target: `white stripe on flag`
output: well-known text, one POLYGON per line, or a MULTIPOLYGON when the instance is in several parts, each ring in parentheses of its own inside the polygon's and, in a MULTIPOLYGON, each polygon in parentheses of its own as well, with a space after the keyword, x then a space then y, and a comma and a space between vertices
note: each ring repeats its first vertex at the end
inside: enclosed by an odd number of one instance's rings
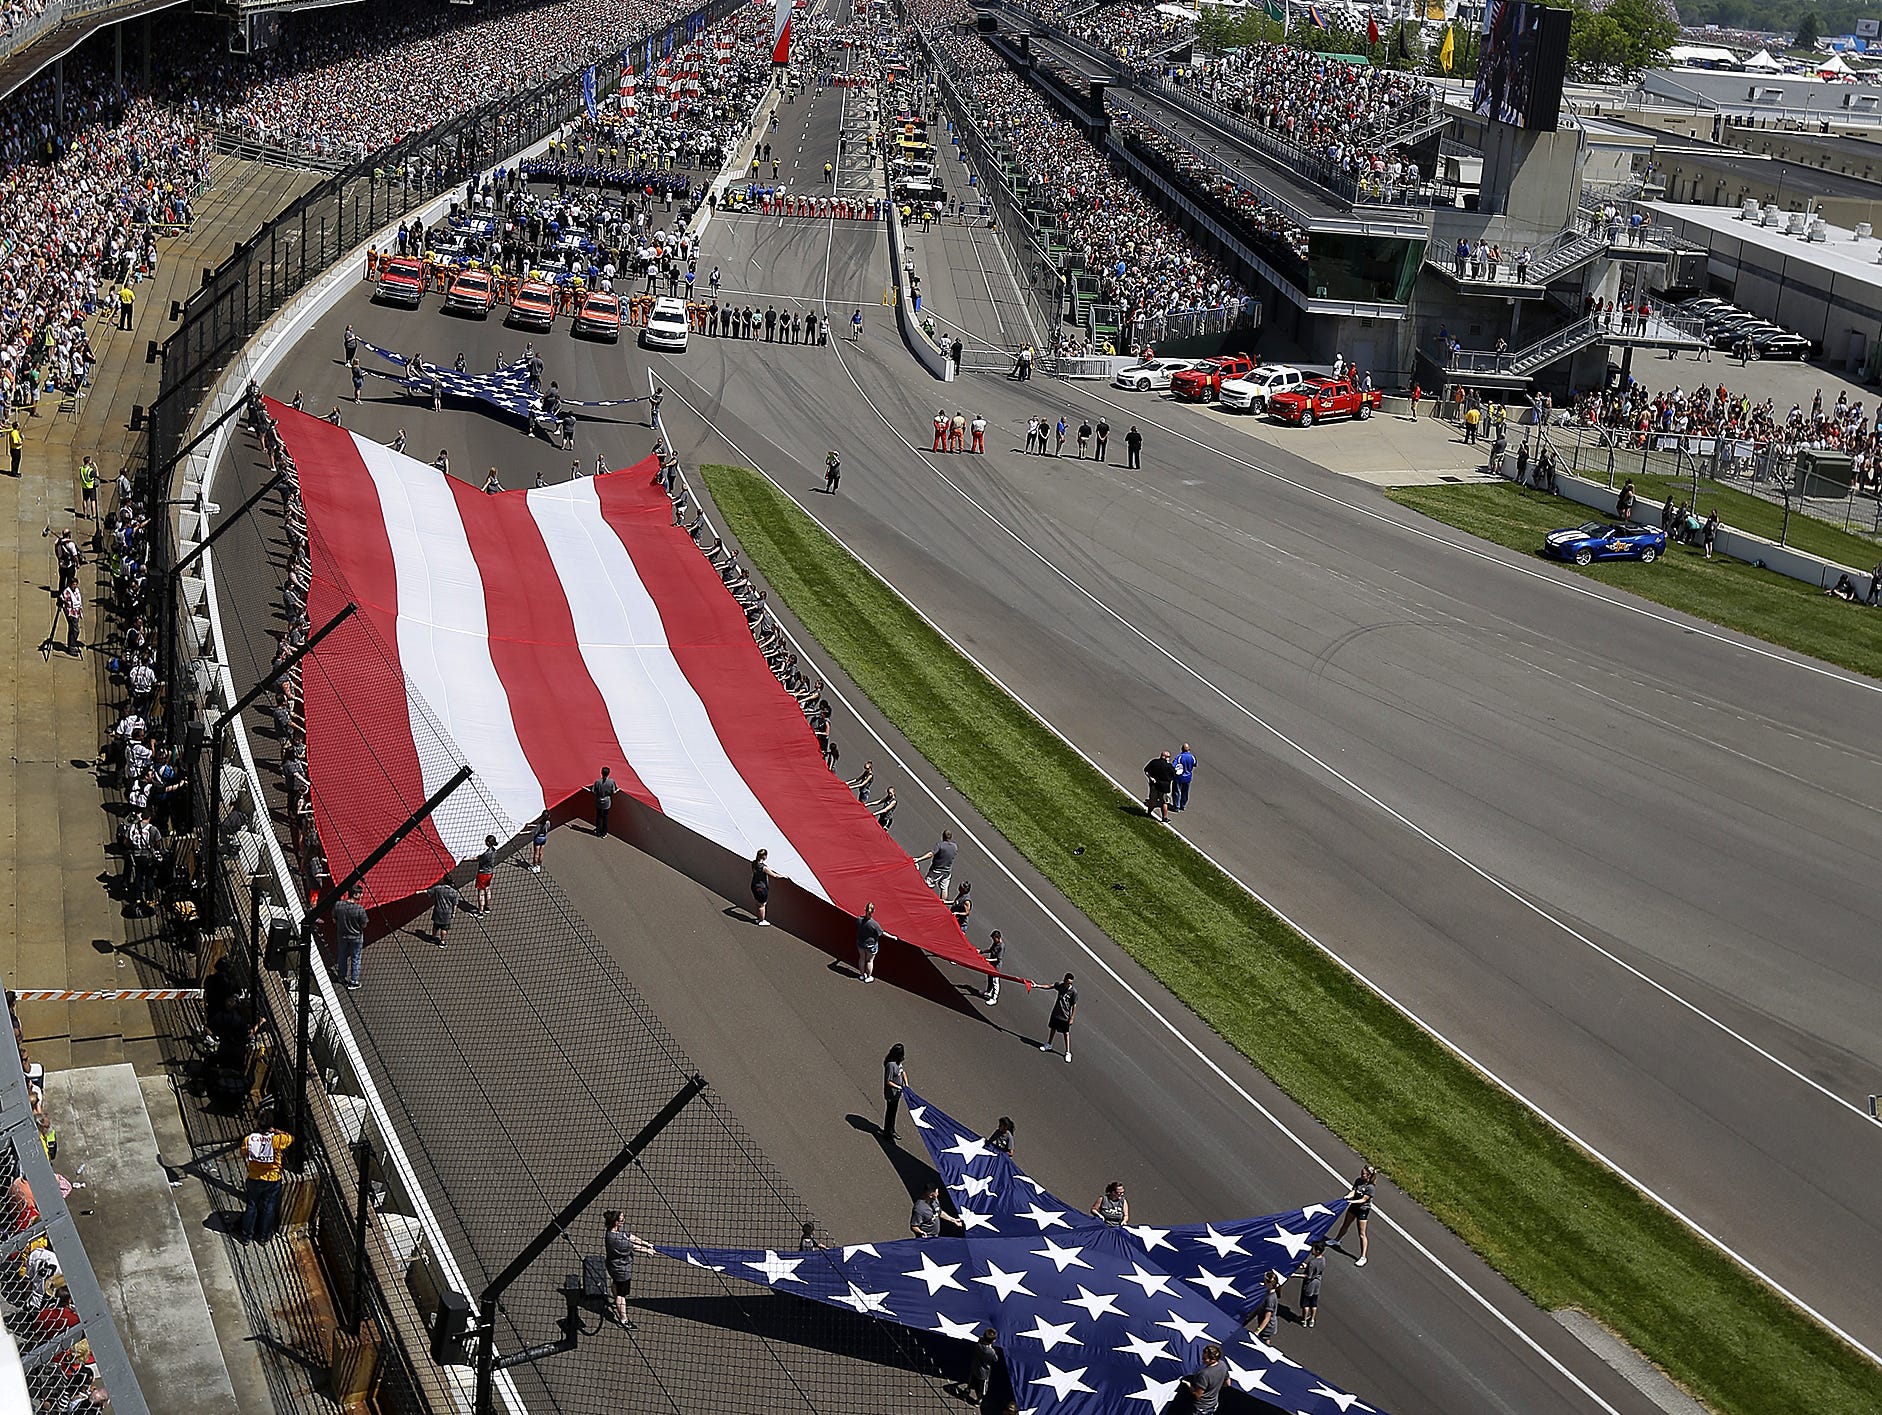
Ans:
MULTIPOLYGON (((455 858, 477 855, 487 832, 506 838, 545 809, 542 789, 520 742, 509 698, 491 659, 483 582, 446 479, 430 467, 356 434, 352 439, 375 485, 395 567, 398 595, 398 651, 402 668, 412 688, 465 761, 475 763, 482 794, 493 801, 506 818, 493 824, 454 799, 432 821, 455 858)), ((411 725, 428 796, 444 784, 460 763, 437 742, 424 716, 414 712, 411 725)))
POLYGON ((626 763, 653 794, 665 816, 749 859, 766 847, 771 867, 825 900, 828 894, 728 757, 704 705, 672 653, 657 606, 622 543, 603 518, 594 480, 586 478, 527 492, 528 503, 565 593, 584 661, 608 711, 626 763))

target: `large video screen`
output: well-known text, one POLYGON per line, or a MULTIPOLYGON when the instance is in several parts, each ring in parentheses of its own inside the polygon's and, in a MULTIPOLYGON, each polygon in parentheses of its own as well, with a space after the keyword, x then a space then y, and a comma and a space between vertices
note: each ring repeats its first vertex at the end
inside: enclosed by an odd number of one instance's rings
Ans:
POLYGON ((1568 54, 1571 11, 1525 0, 1490 0, 1485 9, 1473 106, 1479 116, 1537 131, 1554 131, 1558 128, 1568 54))

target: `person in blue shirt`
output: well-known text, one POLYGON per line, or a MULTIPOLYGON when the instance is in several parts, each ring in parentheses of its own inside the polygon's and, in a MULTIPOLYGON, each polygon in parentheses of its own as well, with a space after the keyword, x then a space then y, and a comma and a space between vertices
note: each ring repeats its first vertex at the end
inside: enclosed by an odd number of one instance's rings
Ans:
POLYGON ((1186 807, 1197 762, 1189 744, 1185 742, 1173 762, 1175 776, 1172 786, 1172 808, 1180 813, 1186 807))

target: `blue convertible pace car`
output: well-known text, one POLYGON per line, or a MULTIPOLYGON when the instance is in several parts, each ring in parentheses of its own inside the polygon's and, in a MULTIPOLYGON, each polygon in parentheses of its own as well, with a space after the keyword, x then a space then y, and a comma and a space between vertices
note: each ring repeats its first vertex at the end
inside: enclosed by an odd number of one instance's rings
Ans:
POLYGON ((1667 534, 1658 528, 1603 522, 1590 522, 1577 527, 1553 531, 1545 538, 1544 553, 1551 557, 1584 566, 1594 560, 1633 559, 1650 562, 1664 554, 1668 539, 1667 534))

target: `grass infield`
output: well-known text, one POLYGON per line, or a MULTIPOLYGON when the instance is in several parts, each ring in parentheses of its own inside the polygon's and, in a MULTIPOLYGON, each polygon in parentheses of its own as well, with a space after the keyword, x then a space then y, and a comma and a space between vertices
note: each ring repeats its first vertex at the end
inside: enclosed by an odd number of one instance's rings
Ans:
MULTIPOLYGON (((1672 544, 1657 563, 1603 562, 1574 571, 1680 611, 1869 676, 1882 677, 1882 610, 1833 599, 1805 583, 1720 556, 1708 562, 1698 549, 1672 544)), ((1600 517, 1575 503, 1508 483, 1394 488, 1385 493, 1398 503, 1470 534, 1539 558, 1543 538, 1549 531, 1600 517)), ((1793 531, 1806 518, 1792 515, 1793 531)))
POLYGON ((1124 813, 1120 791, 989 679, 769 481, 745 468, 706 466, 705 481, 732 535, 809 631, 930 762, 1072 902, 1212 1027, 1545 1309, 1579 1308, 1600 1319, 1706 1402, 1739 1415, 1873 1415, 1882 1372, 1464 1064, 1189 848, 1175 832, 1124 813))

